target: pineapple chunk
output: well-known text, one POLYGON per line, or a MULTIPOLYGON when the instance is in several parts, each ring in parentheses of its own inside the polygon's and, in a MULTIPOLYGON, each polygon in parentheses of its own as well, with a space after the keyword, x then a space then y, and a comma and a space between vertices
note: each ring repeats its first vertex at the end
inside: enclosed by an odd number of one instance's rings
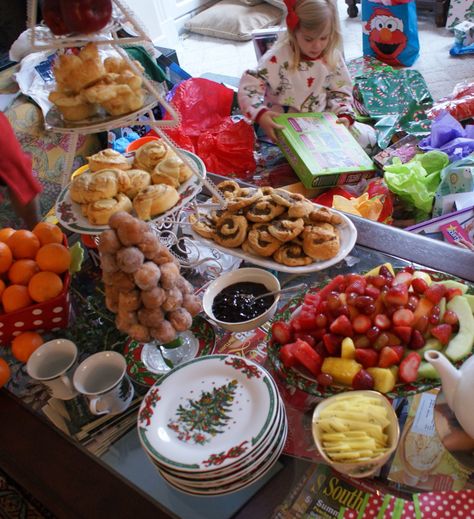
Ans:
POLYGON ((324 373, 331 375, 336 383, 340 383, 346 385, 351 385, 354 377, 362 368, 362 365, 352 359, 335 357, 326 357, 323 362, 321 370, 324 373))
MULTIPOLYGON (((380 268, 383 265, 379 265, 371 270, 365 274, 366 278, 368 276, 373 276, 378 275, 380 268)), ((395 273, 393 268, 391 264, 387 262, 387 263, 382 264, 393 274, 391 275, 395 276, 395 273)))
POLYGON ((374 389, 382 393, 386 393, 390 391, 394 388, 396 381, 396 377, 393 371, 387 368, 372 367, 366 369, 374 379, 374 389))
POLYGON ((354 359, 355 357, 355 349, 356 349, 353 341, 350 337, 346 337, 342 342, 341 347, 341 357, 347 359, 354 359))

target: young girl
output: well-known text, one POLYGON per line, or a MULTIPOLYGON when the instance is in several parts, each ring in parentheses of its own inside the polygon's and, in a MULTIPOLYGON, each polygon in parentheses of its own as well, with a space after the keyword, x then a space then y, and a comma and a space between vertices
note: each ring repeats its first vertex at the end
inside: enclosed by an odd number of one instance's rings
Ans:
POLYGON ((286 18, 287 30, 282 40, 277 42, 261 59, 255 70, 247 70, 241 78, 238 94, 238 100, 242 113, 250 120, 259 124, 269 138, 275 142, 276 138, 275 130, 283 127, 274 121, 274 117, 283 113, 333 111, 338 117, 338 121, 346 125, 354 136, 367 151, 371 151, 376 143, 375 131, 370 126, 354 122, 352 83, 341 52, 342 42, 337 8, 335 0, 284 0, 289 12, 286 18))

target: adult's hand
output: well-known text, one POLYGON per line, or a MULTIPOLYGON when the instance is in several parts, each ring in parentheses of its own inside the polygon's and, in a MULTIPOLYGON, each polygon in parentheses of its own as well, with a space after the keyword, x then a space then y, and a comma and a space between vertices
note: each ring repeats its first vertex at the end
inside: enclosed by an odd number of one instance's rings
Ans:
POLYGON ((276 143, 277 140, 275 131, 278 129, 284 129, 284 126, 279 124, 274 121, 274 117, 281 115, 280 113, 272 111, 267 111, 259 118, 258 123, 265 133, 271 140, 272 142, 276 143))

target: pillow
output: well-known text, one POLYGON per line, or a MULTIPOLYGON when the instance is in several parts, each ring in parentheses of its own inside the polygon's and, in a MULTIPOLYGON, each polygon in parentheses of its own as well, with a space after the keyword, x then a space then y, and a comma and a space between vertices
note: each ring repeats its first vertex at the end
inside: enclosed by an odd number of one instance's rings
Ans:
POLYGON ((265 2, 282 10, 286 12, 287 10, 283 0, 265 0, 265 2))
POLYGON ((223 0, 203 11, 184 24, 185 28, 190 31, 200 34, 226 39, 242 41, 252 39, 252 31, 279 24, 282 17, 282 12, 277 8, 264 3, 254 6, 243 5, 239 0, 223 0))
POLYGON ((245 5, 253 6, 258 4, 263 3, 264 0, 240 0, 241 3, 245 5))

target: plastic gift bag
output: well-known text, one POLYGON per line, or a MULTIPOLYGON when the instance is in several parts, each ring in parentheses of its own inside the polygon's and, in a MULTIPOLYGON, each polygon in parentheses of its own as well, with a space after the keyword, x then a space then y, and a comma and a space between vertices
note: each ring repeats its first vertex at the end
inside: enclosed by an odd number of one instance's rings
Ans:
MULTIPOLYGON (((255 137, 253 127, 242 120, 236 121, 230 116, 234 92, 221 84, 202 78, 192 78, 180 83, 170 93, 171 103, 181 116, 181 125, 175 129, 166 130, 167 135, 179 146, 195 153, 203 160, 209 172, 226 175, 234 175, 240 178, 249 178, 257 168, 254 157, 255 137)), ((170 114, 165 114, 164 119, 171 119, 170 114)))
POLYGON ((462 82, 457 84, 450 95, 437 101, 427 112, 428 117, 435 119, 434 118, 444 111, 448 111, 456 120, 461 121, 469 119, 474 117, 474 81, 470 82, 462 82))
POLYGON ((373 56, 385 63, 396 66, 411 66, 419 56, 419 45, 416 6, 415 1, 399 0, 392 0, 374 1, 362 0, 362 19, 365 23, 363 27, 363 55, 373 56))
POLYGON ((465 129, 458 121, 447 112, 441 114, 433 121, 430 135, 419 143, 419 148, 423 150, 439 150, 446 153, 451 160, 458 160, 468 156, 474 151, 474 125, 467 125, 465 129))
POLYGON ((427 219, 432 209, 433 200, 437 189, 440 183, 440 171, 449 164, 449 158, 445 153, 437 151, 431 151, 425 154, 418 154, 409 162, 402 164, 399 158, 395 157, 392 164, 384 167, 384 179, 389 189, 404 201, 413 205, 420 211, 419 216, 420 219, 427 219))

